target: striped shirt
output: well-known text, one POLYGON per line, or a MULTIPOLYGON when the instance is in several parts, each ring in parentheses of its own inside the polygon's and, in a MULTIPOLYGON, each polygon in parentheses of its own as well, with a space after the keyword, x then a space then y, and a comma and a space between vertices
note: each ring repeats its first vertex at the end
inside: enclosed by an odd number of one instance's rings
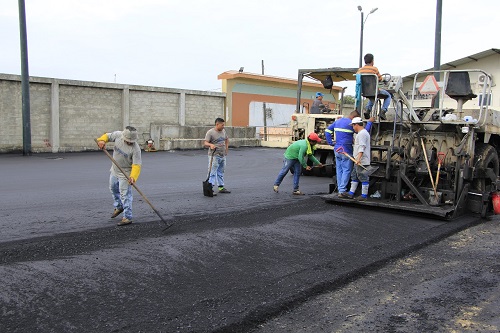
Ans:
POLYGON ((357 74, 374 74, 378 76, 380 82, 382 80, 382 76, 379 72, 378 68, 374 66, 368 65, 366 65, 359 69, 358 68, 357 74))

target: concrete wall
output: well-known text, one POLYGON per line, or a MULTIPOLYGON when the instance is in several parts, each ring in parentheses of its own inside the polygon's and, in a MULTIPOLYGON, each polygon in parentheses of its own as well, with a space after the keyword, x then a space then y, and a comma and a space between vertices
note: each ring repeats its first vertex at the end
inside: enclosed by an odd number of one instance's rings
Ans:
MULTIPOLYGON (((204 140, 206 133, 214 125, 208 126, 182 126, 159 124, 151 124, 151 136, 154 141, 158 143, 156 148, 160 150, 187 149, 199 149, 204 148, 204 140)), ((260 146, 261 144, 260 140, 256 138, 256 127, 230 127, 226 126, 225 129, 229 139, 229 143, 231 147, 250 146, 260 146)))
MULTIPOLYGON (((225 117, 224 107, 225 93, 104 83, 46 78, 30 77, 30 115, 32 146, 32 152, 62 152, 96 150, 94 138, 111 131, 120 130, 129 125, 137 127, 141 142, 149 138, 152 124, 159 124, 175 126, 213 126, 216 117, 225 117)), ((22 113, 21 77, 17 75, 0 74, 0 122, 2 126, 0 133, 0 152, 11 152, 22 151, 23 146, 22 135, 23 124, 22 113)))

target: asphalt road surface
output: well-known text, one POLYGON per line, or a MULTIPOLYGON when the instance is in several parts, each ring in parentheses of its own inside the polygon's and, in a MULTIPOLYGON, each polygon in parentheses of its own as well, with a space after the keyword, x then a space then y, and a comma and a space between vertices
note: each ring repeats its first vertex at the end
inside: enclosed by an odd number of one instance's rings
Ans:
MULTIPOLYGON (((372 285, 371 277, 397 262, 435 245, 449 236, 458 237, 456 233, 480 222, 477 217, 470 216, 447 222, 399 213, 327 204, 319 196, 327 192, 329 179, 317 177, 301 177, 301 189, 306 196, 291 196, 292 180, 288 175, 276 195, 271 187, 282 163, 282 149, 245 148, 230 150, 225 184, 233 193, 210 198, 202 196, 202 182, 206 177, 208 159, 205 151, 186 151, 143 153, 143 167, 138 186, 166 220, 174 225, 165 232, 159 218, 138 194, 134 194, 134 224, 116 228, 116 220, 111 219, 112 201, 107 185, 111 161, 101 152, 62 154, 44 154, 25 157, 14 155, 0 155, 0 170, 3 176, 0 194, 0 311, 0 332, 248 332, 255 330, 278 331, 275 324, 292 332, 311 326, 310 332, 317 332, 312 322, 293 320, 283 323, 288 312, 305 307, 319 315, 320 311, 313 302, 358 283, 372 285)), ((329 305, 355 321, 361 318, 360 313, 336 301, 329 305)), ((358 321, 350 331, 378 331, 377 320, 373 323, 358 321)), ((489 272, 498 268, 497 246, 490 246, 489 272)), ((323 331, 332 331, 344 322, 323 311, 335 324, 320 326, 323 331)), ((491 227, 490 234, 498 236, 498 220, 479 225, 491 227)), ((498 290, 498 281, 477 293, 498 290)), ((393 287, 403 293, 410 291, 400 284, 393 287)), ((367 287, 364 291, 368 297, 375 291, 367 287)), ((359 300, 365 299, 361 291, 357 293, 359 300)), ((306 318, 314 318, 310 313, 302 312, 306 318)), ((393 278, 385 273, 389 285, 393 278)))

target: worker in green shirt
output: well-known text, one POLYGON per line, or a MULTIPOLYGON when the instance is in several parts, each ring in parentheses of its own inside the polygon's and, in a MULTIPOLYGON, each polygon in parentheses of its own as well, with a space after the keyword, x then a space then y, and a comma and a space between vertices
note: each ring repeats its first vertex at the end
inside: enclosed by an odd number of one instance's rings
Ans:
POLYGON ((323 166, 313 155, 314 146, 322 140, 319 137, 316 133, 312 133, 307 137, 309 138, 296 141, 287 148, 284 154, 284 161, 283 166, 274 184, 273 188, 276 193, 278 190, 279 186, 288 172, 293 169, 293 195, 304 195, 299 189, 299 181, 303 166, 307 170, 311 170, 311 166, 308 166, 306 156, 311 159, 314 165, 321 167, 323 166))

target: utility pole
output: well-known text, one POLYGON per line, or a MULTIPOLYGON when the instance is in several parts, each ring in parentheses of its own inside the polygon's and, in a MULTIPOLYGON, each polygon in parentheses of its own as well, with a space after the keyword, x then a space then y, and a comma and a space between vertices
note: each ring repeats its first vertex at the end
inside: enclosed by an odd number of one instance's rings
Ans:
MULTIPOLYGON (((267 141, 267 119, 266 104, 267 103, 263 102, 263 126, 264 141, 267 141)), ((264 60, 261 61, 262 71, 262 75, 264 75, 264 60)))
POLYGON ((20 36, 21 60, 21 77, 22 99, 22 111, 23 133, 23 155, 26 156, 31 155, 31 137, 30 114, 30 103, 29 80, 28 59, 27 36, 26 24, 25 5, 24 0, 18 0, 19 12, 20 36))
POLYGON ((374 12, 378 10, 378 8, 377 7, 372 9, 367 15, 365 19, 364 14, 361 6, 357 6, 358 10, 360 11, 361 17, 360 39, 360 46, 359 65, 360 69, 363 65, 363 40, 364 26, 369 15, 374 13, 374 12))
MULTIPOLYGON (((440 80, 440 72, 435 72, 440 70, 441 46, 441 36, 442 14, 442 0, 437 0, 436 15, 435 38, 434 64, 434 72, 435 70, 434 76, 439 83, 440 80)), ((439 106, 439 92, 435 95, 433 107, 438 108, 439 106)))
POLYGON ((360 38, 360 45, 359 64, 360 69, 363 65, 363 61, 362 63, 363 56, 363 40, 364 22, 364 14, 361 6, 358 6, 358 10, 360 11, 361 15, 361 19, 360 38))

